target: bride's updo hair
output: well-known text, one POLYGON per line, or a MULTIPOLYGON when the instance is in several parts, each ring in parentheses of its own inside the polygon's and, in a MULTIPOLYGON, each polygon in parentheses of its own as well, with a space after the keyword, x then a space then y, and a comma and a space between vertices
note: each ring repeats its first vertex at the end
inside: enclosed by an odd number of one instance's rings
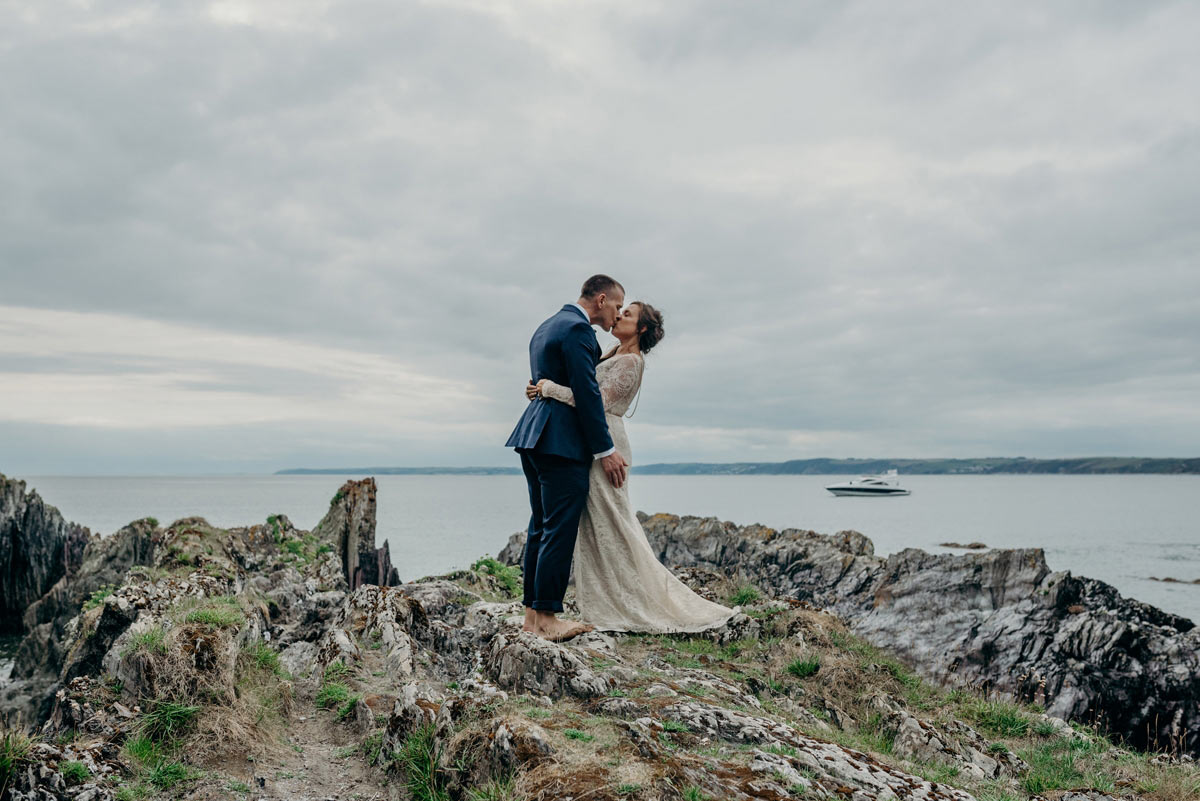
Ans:
POLYGON ((661 341, 665 333, 662 313, 649 304, 641 301, 636 301, 639 308, 638 326, 640 330, 638 342, 641 353, 646 354, 661 341))

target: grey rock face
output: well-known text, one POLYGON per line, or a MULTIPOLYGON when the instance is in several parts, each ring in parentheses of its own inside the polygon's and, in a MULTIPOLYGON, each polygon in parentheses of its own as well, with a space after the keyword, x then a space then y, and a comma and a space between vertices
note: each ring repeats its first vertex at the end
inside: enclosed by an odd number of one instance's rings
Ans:
POLYGON ((373 477, 358 481, 346 482, 331 503, 330 510, 312 532, 320 538, 332 544, 336 552, 341 554, 344 577, 351 591, 365 584, 392 586, 400 584, 398 571, 392 565, 387 542, 380 549, 375 546, 376 506, 376 485, 373 477))
POLYGON ((36 492, 25 493, 25 482, 7 478, 0 473, 0 630, 11 634, 21 632, 26 610, 45 595, 60 579, 77 569, 83 561, 84 550, 91 537, 89 530, 76 524, 65 521, 57 509, 44 503, 36 492))
POLYGON ((1100 722, 1138 747, 1180 742, 1189 753, 1200 754, 1200 631, 1190 621, 1123 596, 1103 582, 1050 570, 1040 549, 1005 550, 963 555, 933 555, 912 548, 885 558, 875 556, 869 539, 853 531, 830 536, 799 530, 778 531, 760 526, 740 527, 714 519, 660 515, 639 515, 653 548, 665 565, 703 567, 741 576, 769 592, 810 602, 842 616, 866 639, 899 655, 924 676, 945 684, 992 688, 1021 699, 1045 704, 1049 714, 1071 720, 1100 722))
POLYGON ((483 655, 485 672, 501 687, 514 692, 530 692, 555 698, 567 695, 582 698, 589 698, 606 694, 609 688, 607 680, 593 671, 576 651, 512 628, 495 633, 483 655))

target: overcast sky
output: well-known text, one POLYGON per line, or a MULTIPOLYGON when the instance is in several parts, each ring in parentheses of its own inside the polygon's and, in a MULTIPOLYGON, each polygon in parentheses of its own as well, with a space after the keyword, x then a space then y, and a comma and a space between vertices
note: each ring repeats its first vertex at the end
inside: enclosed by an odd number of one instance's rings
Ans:
POLYGON ((1189 2, 504 2, 34 2, 0 3, 0 473, 34 474, 263 472, 293 466, 517 464, 503 443, 524 406, 528 335, 594 272, 607 272, 666 313, 667 338, 649 359, 639 409, 629 424, 636 462, 771 460, 825 456, 1200 456, 1200 4, 1189 2))

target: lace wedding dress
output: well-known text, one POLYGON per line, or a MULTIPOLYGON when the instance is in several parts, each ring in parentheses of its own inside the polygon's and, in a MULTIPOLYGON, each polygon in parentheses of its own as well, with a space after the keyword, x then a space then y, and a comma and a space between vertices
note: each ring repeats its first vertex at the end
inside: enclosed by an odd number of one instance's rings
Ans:
MULTIPOLYGON (((725 624, 735 611, 700 597, 659 562, 649 544, 629 499, 628 482, 620 489, 613 488, 598 459, 590 469, 588 500, 581 518, 574 554, 576 596, 583 620, 601 630, 635 632, 674 633, 696 632, 725 624)), ((623 417, 640 388, 644 365, 641 354, 621 354, 599 363, 596 374, 603 400, 607 423, 614 445, 629 464, 633 461, 623 417)), ((545 397, 574 405, 572 389, 547 381, 541 391, 545 397)))

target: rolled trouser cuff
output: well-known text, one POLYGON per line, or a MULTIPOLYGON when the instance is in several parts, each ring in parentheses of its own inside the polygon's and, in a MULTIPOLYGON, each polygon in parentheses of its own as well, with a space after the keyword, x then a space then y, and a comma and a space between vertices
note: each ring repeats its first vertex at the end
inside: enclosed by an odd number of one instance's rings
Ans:
POLYGON ((562 613, 564 609, 562 601, 540 601, 534 600, 530 606, 537 611, 557 613, 562 613))

